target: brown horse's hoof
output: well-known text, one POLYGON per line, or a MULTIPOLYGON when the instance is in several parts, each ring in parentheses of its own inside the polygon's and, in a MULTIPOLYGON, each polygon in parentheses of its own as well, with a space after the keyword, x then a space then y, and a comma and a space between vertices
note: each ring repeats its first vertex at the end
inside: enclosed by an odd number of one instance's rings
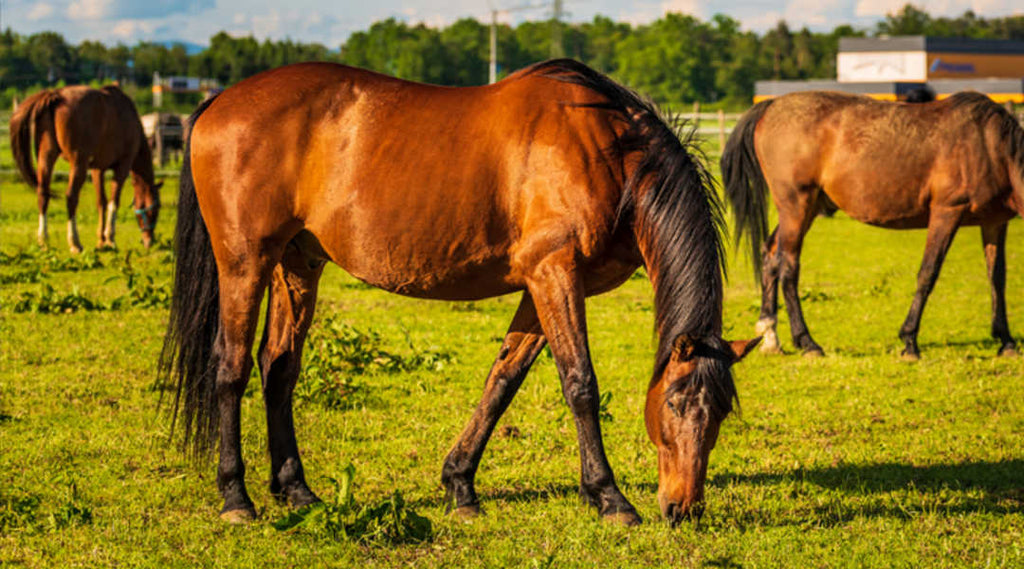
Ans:
POLYGON ((220 519, 231 524, 243 524, 251 522, 255 520, 257 516, 255 510, 248 508, 238 509, 225 511, 220 514, 220 519))
POLYGON ((824 352, 819 348, 812 348, 804 351, 802 355, 808 358, 820 358, 825 356, 824 352))
POLYGON ((642 520, 636 512, 617 512, 603 516, 603 521, 614 524, 629 527, 638 525, 642 523, 642 520))
POLYGON ((454 509, 451 514, 455 518, 465 522, 471 522, 482 514, 479 505, 466 505, 454 509))

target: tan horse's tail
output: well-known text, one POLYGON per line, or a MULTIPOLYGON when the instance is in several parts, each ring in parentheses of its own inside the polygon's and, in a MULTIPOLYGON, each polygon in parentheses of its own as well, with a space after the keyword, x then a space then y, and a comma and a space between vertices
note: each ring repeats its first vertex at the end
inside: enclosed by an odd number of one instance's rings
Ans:
MULTIPOLYGON (((33 145, 36 144, 37 134, 40 128, 53 128, 53 113, 56 107, 65 100, 57 90, 44 90, 29 97, 16 109, 10 120, 10 142, 15 163, 24 181, 34 189, 38 184, 36 168, 33 159, 33 145)), ((39 148, 35 148, 36 154, 39 148)))
POLYGON ((755 105, 745 113, 732 132, 724 149, 720 164, 724 188, 732 209, 735 222, 735 239, 737 248, 745 231, 750 243, 750 254, 756 282, 761 283, 761 247, 768 235, 768 219, 767 215, 768 187, 764 174, 761 169, 754 144, 756 127, 773 101, 768 99, 755 105))

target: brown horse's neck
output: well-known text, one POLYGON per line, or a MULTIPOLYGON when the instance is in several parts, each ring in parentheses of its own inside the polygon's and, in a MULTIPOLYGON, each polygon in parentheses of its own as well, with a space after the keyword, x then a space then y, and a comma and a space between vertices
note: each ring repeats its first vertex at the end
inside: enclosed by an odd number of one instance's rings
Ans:
POLYGON ((155 182, 155 176, 153 166, 153 157, 149 147, 144 138, 131 168, 133 179, 133 183, 137 193, 142 186, 146 188, 145 193, 152 193, 155 182))

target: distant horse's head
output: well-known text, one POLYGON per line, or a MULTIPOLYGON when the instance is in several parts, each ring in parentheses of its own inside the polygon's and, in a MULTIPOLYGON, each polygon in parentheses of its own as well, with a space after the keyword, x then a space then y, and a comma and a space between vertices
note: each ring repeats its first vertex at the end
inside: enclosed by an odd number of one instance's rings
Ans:
POLYGON ((736 392, 729 368, 756 346, 760 338, 747 341, 727 342, 718 338, 696 339, 682 334, 674 341, 671 355, 661 374, 652 380, 646 399, 645 422, 649 437, 658 449, 659 503, 663 515, 674 526, 685 518, 699 519, 703 512, 704 487, 709 456, 717 440, 721 423, 731 411, 736 392))
POLYGON ((147 248, 151 246, 155 238, 155 229, 161 203, 159 191, 164 182, 147 183, 136 177, 133 184, 135 188, 134 212, 142 234, 143 243, 147 248))

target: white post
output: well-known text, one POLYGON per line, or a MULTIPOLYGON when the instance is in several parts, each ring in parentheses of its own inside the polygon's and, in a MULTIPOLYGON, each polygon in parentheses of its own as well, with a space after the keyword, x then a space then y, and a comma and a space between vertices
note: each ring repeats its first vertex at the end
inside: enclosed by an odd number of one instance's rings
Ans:
POLYGON ((497 79, 497 43, 496 39, 497 17, 498 11, 491 9, 490 41, 489 79, 489 83, 494 84, 497 79))

